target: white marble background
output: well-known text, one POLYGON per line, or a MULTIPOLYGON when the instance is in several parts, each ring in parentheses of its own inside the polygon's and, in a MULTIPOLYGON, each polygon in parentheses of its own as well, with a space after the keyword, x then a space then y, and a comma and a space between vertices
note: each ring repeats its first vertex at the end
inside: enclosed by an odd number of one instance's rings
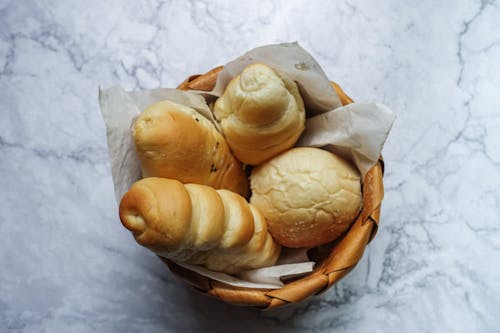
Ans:
POLYGON ((246 5, 227 1, 0 1, 0 332, 238 332, 333 332, 499 332, 500 322, 500 3, 493 1, 272 1, 246 5), (328 292, 293 307, 267 312, 238 308, 199 295, 173 278, 158 259, 137 245, 118 220, 107 156, 104 127, 97 104, 97 87, 121 84, 128 89, 174 86, 190 74, 203 72, 225 62, 257 45, 297 40, 317 58, 330 78, 340 83, 357 100, 376 99, 390 106, 398 116, 384 152, 387 167, 381 229, 355 270, 328 292))

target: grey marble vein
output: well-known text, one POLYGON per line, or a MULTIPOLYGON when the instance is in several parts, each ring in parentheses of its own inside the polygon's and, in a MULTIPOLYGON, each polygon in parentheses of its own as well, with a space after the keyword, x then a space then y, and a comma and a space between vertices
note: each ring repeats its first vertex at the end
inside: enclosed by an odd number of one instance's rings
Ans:
POLYGON ((500 320, 500 91, 500 10, 498 1, 418 2, 386 1, 292 1, 278 0, 259 2, 193 1, 26 1, 0 0, 0 298, 0 332, 334 332, 499 332, 500 320), (355 270, 327 292, 294 306, 267 312, 233 307, 200 295, 174 278, 156 257, 136 244, 118 221, 105 142, 105 129, 97 104, 97 88, 120 84, 128 90, 175 86, 191 74, 204 72, 262 44, 297 40, 314 55, 330 78, 340 83, 355 100, 375 99, 390 106, 398 117, 384 150, 386 191, 379 232, 355 270))

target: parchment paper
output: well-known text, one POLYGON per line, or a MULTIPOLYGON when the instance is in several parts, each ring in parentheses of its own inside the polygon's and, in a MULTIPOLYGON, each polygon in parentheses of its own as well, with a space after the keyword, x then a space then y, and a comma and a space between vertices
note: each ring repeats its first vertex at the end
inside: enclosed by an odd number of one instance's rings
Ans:
POLYGON ((245 271, 235 276, 223 273, 211 271, 201 266, 182 263, 177 263, 178 265, 193 271, 203 276, 231 285, 238 287, 265 289, 275 289, 282 288, 285 284, 280 280, 304 274, 313 270, 314 262, 310 261, 305 262, 290 264, 278 264, 274 266, 268 267, 245 271))
POLYGON ((118 203, 134 182, 140 179, 141 175, 141 171, 139 162, 136 156, 132 136, 132 129, 136 118, 142 110, 155 103, 162 100, 167 100, 194 108, 198 112, 214 123, 216 123, 214 117, 205 101, 203 97, 198 94, 167 88, 127 92, 120 86, 116 86, 108 89, 99 89, 99 101, 102 114, 106 125, 107 133, 107 141, 115 193, 115 197, 118 203))
POLYGON ((240 74, 245 67, 253 63, 263 63, 281 72, 297 82, 307 111, 306 129, 299 140, 297 146, 307 146, 320 147, 339 154, 356 165, 362 176, 377 162, 387 137, 394 121, 394 113, 387 107, 382 104, 373 102, 356 102, 343 107, 329 80, 315 59, 297 43, 283 43, 255 48, 225 65, 218 75, 215 87, 210 93, 214 96, 220 96, 231 79, 240 74))
POLYGON ((254 63, 261 63, 277 70, 286 75, 297 83, 306 108, 310 114, 316 114, 332 110, 342 105, 327 77, 318 63, 311 55, 296 43, 284 43, 259 47, 252 50, 225 65, 223 69, 218 75, 216 85, 211 93, 217 97, 221 96, 230 80, 239 74, 248 65, 254 63))
MULTIPOLYGON (((384 105, 372 102, 354 103, 343 108, 339 99, 323 71, 314 58, 296 43, 261 46, 227 64, 219 74, 214 90, 208 94, 214 96, 220 96, 228 82, 248 64, 258 62, 269 65, 295 80, 298 84, 310 117, 306 120, 306 130, 297 143, 302 146, 322 147, 339 153, 354 163, 363 175, 376 163, 394 119, 394 114, 384 105)), ((127 92, 118 86, 109 89, 99 90, 99 100, 102 114, 106 125, 108 146, 116 199, 118 203, 134 182, 140 179, 140 165, 135 153, 131 132, 136 118, 142 110, 154 103, 165 99, 194 108, 218 126, 204 98, 208 92, 186 92, 173 89, 161 89, 127 92)), ((279 279, 287 276, 307 273, 312 271, 314 263, 308 260, 305 248, 292 251, 286 249, 282 254, 276 266, 244 272, 237 277, 210 271, 205 268, 182 263, 177 264, 214 279, 235 286, 253 288, 280 288, 284 285, 279 279)))
POLYGON ((377 161, 379 157, 394 120, 394 114, 388 107, 382 104, 374 102, 356 102, 313 117, 306 120, 306 128, 296 145, 301 146, 322 147, 337 154, 354 163, 361 173, 363 177, 377 161))

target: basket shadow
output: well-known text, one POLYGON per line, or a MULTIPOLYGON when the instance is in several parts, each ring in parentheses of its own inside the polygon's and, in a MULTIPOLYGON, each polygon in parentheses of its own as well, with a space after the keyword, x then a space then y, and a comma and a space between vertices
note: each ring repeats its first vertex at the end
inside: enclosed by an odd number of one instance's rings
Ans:
MULTIPOLYGON (((350 301, 346 299, 341 299, 333 302, 326 300, 324 294, 309 298, 297 304, 292 304, 282 307, 265 311, 250 307, 240 307, 228 304, 214 298, 204 295, 180 281, 175 281, 179 286, 177 304, 186 311, 190 321, 182 324, 182 329, 195 332, 260 332, 264 329, 268 332, 279 332, 302 331, 310 326, 320 314, 320 310, 324 311, 328 309, 341 307, 350 301)), ((170 322, 166 319, 165 328, 170 327, 170 322)), ((332 323, 336 322, 336 318, 332 318, 332 323)))

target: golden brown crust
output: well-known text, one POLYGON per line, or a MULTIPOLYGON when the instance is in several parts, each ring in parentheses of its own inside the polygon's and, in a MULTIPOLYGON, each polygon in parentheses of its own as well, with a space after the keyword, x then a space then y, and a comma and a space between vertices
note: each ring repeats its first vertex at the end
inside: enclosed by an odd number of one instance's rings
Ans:
POLYGON ((233 250, 248 243, 254 234, 254 223, 252 213, 246 200, 242 197, 233 192, 226 190, 217 190, 218 195, 221 197, 224 207, 225 217, 224 233, 220 243, 220 248, 226 250, 233 250))
POLYGON ((239 195, 227 190, 215 190, 208 186, 196 184, 184 185, 176 180, 163 178, 149 177, 136 182, 121 200, 120 207, 120 218, 124 226, 132 232, 138 243, 160 255, 177 261, 203 265, 209 269, 232 273, 247 269, 273 265, 278 258, 280 247, 273 242, 269 244, 270 235, 267 231, 264 218, 239 195))
POLYGON ((209 250, 219 245, 224 231, 225 217, 224 205, 216 190, 209 186, 194 184, 186 184, 185 187, 190 197, 192 209, 190 230, 189 231, 189 243, 192 247, 202 251, 209 250))
POLYGON ((251 263, 255 267, 265 267, 270 265, 268 263, 276 262, 278 259, 281 251, 281 247, 273 238, 270 233, 268 233, 263 247, 261 253, 265 254, 254 257, 251 263))
MULTIPOLYGON (((168 266, 172 273, 204 294, 233 305, 256 307, 260 309, 271 309, 299 302, 307 298, 327 290, 353 269, 361 258, 367 244, 376 234, 380 220, 381 203, 384 195, 383 180, 384 163, 381 156, 379 161, 365 176, 363 180, 363 208, 356 221, 343 238, 332 247, 330 255, 316 266, 312 274, 294 281, 286 283, 285 287, 278 289, 259 289, 241 288, 225 284, 200 275, 184 268, 166 259, 162 259, 168 266)), ((334 85, 335 89, 340 97, 343 105, 351 103, 352 99, 346 95, 339 85, 334 85)), ((209 80, 203 75, 196 75, 200 80, 205 82, 207 91, 212 90, 215 85, 215 78, 209 80)), ((195 89, 190 86, 192 81, 190 76, 179 89, 195 89)))
POLYGON ((265 65, 261 64, 253 64, 246 67, 241 74, 232 79, 227 86, 223 94, 216 102, 214 108, 214 115, 220 123, 227 141, 236 157, 243 162, 252 165, 256 165, 293 146, 305 127, 305 111, 303 102, 296 83, 265 65))
POLYGON ((249 253, 253 254, 246 259, 247 266, 250 268, 270 266, 270 263, 275 263, 278 259, 281 248, 274 240, 268 231, 267 224, 263 215, 256 207, 250 204, 250 205, 254 218, 256 229, 260 231, 258 235, 254 235, 249 245, 250 248, 249 253), (263 253, 268 255, 259 255, 263 253))
POLYGON ((170 252, 175 252, 183 248, 189 228, 189 224, 185 222, 191 220, 191 203, 188 193, 182 184, 176 180, 152 178, 145 178, 135 183, 122 199, 120 203, 120 218, 124 226, 128 229, 132 231, 138 243, 152 250, 157 253, 170 252), (168 187, 168 191, 164 191, 164 187, 168 187), (163 222, 168 220, 168 224, 163 222))
POLYGON ((225 140, 212 123, 191 108, 168 101, 161 101, 144 110, 138 118, 134 125, 133 134, 136 152, 141 163, 143 177, 159 177, 177 179, 183 183, 197 183, 230 190, 246 196, 248 189, 248 180, 240 162, 232 155, 225 140))
POLYGON ((268 232, 266 223, 264 218, 257 208, 251 205, 248 205, 252 214, 252 219, 254 226, 254 232, 251 239, 241 248, 231 251, 224 250, 218 251, 208 258, 207 263, 207 267, 216 270, 222 270, 229 273, 236 273, 242 270, 247 270, 261 267, 272 266, 278 259, 280 252, 280 246, 274 242, 271 236, 268 232))

